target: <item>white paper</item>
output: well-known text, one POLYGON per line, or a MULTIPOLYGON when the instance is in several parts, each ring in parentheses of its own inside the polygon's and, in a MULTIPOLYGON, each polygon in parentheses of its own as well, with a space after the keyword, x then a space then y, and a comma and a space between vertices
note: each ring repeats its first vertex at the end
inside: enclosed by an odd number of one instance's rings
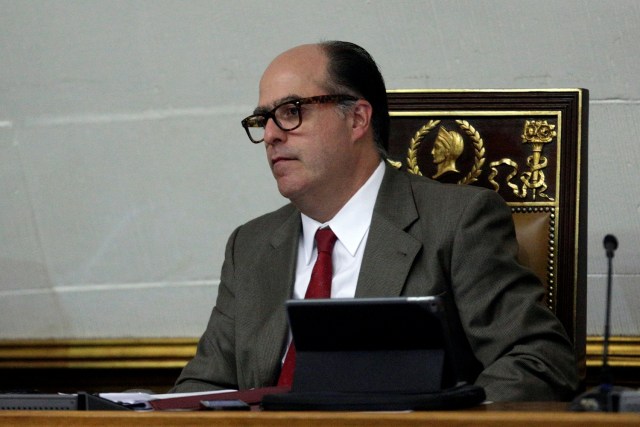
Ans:
POLYGON ((153 394, 136 392, 134 393, 99 393, 100 397, 125 406, 138 410, 149 410, 153 409, 149 402, 153 400, 157 400, 181 397, 189 397, 194 396, 215 394, 219 393, 234 392, 238 390, 225 389, 223 390, 217 390, 197 392, 182 393, 153 394))

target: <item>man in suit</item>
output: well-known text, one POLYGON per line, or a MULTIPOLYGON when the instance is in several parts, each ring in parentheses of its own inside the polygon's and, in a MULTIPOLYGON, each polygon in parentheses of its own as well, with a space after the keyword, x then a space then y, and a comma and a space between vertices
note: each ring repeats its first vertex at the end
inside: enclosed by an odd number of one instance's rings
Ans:
POLYGON ((578 381, 571 343, 557 318, 539 302, 544 289, 536 277, 516 261, 518 247, 509 209, 495 192, 474 187, 442 184, 389 167, 383 159, 390 129, 385 86, 375 62, 363 48, 343 41, 297 46, 273 59, 260 80, 258 108, 242 122, 251 141, 265 145, 267 158, 279 190, 292 203, 236 228, 227 244, 216 305, 193 360, 185 367, 172 391, 198 391, 224 388, 243 389, 276 385, 288 346, 289 336, 284 304, 287 299, 304 297, 316 256, 313 237, 318 228, 329 226, 338 238, 333 251, 333 277, 330 297, 443 296, 463 377, 484 387, 489 401, 568 399, 575 393, 578 381))

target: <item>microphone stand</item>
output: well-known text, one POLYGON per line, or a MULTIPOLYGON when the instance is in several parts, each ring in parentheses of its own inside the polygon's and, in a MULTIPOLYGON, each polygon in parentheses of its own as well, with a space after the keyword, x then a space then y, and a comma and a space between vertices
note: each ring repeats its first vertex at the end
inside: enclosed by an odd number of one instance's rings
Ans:
POLYGON ((612 260, 618 245, 617 239, 611 234, 605 236, 603 243, 608 261, 607 281, 606 304, 603 346, 603 360, 600 377, 600 386, 586 392, 575 398, 571 404, 570 409, 576 411, 593 411, 614 412, 618 412, 618 394, 614 391, 611 368, 608 361, 608 357, 610 336, 610 325, 612 282, 612 260))
POLYGON ((600 386, 577 397, 571 404, 570 409, 577 411, 627 412, 640 412, 640 391, 632 389, 628 387, 614 386, 612 371, 608 361, 608 357, 610 336, 610 325, 612 282, 612 261, 614 253, 618 246, 617 239, 612 235, 607 235, 604 239, 604 246, 608 260, 607 285, 605 325, 603 344, 603 361, 600 378, 600 386))
POLYGON ((613 276, 612 261, 614 256, 614 252, 617 248, 618 244, 617 239, 612 235, 607 235, 604 239, 604 245, 608 262, 607 277, 606 306, 603 345, 603 361, 600 375, 599 398, 603 411, 610 412, 614 410, 612 403, 611 394, 613 387, 613 378, 610 366, 608 360, 610 333, 611 302, 612 296, 612 274, 613 276))

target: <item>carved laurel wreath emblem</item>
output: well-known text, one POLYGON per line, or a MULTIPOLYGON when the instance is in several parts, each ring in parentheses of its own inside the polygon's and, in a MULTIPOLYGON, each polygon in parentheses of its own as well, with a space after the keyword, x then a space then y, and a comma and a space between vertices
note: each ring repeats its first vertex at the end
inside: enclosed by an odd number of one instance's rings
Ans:
MULTIPOLYGON (((475 182, 481 174, 483 166, 485 162, 485 154, 484 143, 480 135, 468 121, 464 120, 456 120, 456 122, 463 131, 470 137, 473 142, 474 148, 474 163, 471 169, 466 176, 459 180, 457 184, 469 184, 475 182)), ((407 167, 410 172, 418 175, 422 175, 417 160, 417 151, 425 136, 440 123, 440 120, 430 120, 419 129, 411 140, 408 151, 407 160, 407 167)))

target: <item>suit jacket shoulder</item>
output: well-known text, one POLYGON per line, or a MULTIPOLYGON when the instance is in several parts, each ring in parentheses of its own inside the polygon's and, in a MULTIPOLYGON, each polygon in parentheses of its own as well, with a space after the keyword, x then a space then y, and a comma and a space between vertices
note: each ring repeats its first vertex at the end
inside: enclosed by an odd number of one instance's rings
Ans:
POLYGON ((558 399, 570 397, 577 385, 576 367, 570 343, 560 323, 551 312, 539 302, 543 294, 543 287, 535 275, 517 262, 518 246, 510 210, 502 198, 494 191, 477 187, 439 183, 432 180, 388 168, 377 200, 357 289, 357 296, 442 295, 448 308, 447 317, 458 345, 456 351, 463 376, 485 387, 490 400, 558 399))

